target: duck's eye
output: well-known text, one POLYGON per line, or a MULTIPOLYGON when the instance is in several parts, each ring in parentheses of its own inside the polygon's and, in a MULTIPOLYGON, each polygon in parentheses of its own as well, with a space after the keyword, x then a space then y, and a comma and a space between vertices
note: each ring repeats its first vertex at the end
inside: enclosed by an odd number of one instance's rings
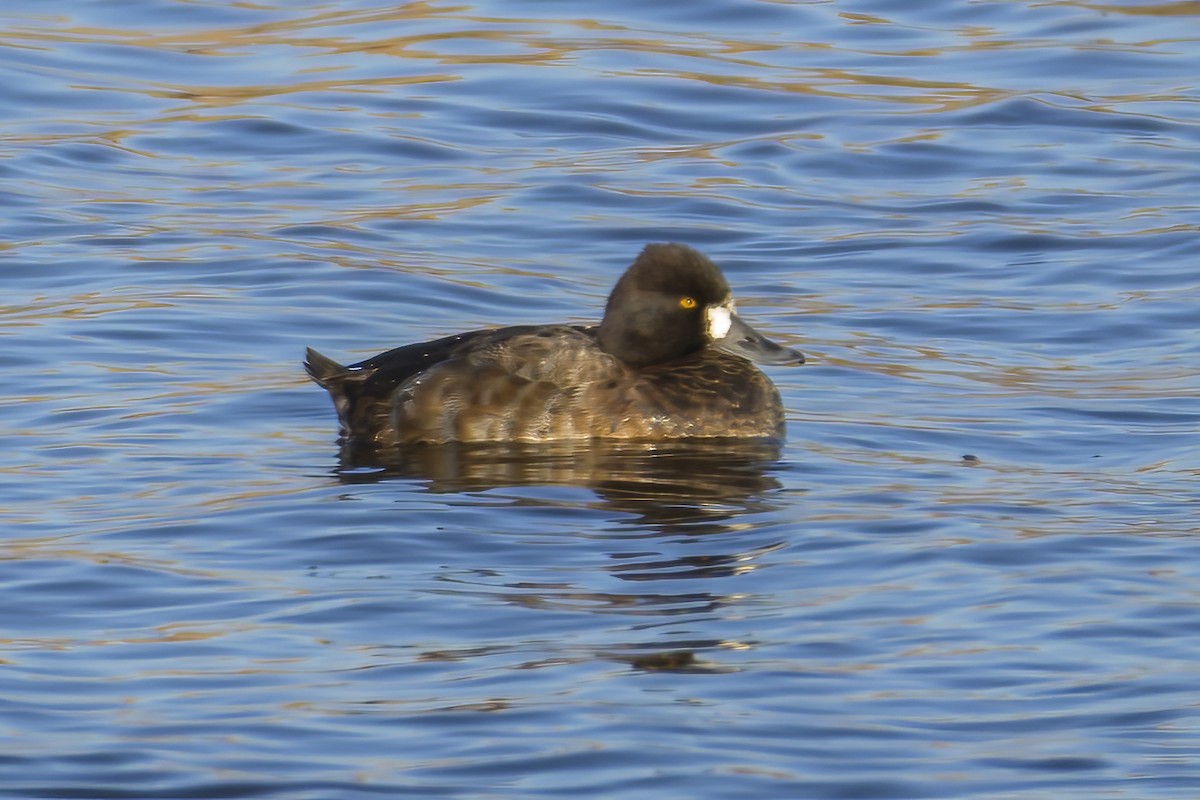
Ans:
POLYGON ((679 305, 682 309, 689 310, 695 309, 697 305, 697 301, 692 296, 685 296, 680 298, 679 305))

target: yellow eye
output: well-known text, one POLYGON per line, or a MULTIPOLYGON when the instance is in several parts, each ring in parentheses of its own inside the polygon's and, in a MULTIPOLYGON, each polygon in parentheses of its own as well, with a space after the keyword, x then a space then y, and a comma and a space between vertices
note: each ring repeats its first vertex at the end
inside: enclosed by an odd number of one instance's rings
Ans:
POLYGON ((690 310, 696 308, 697 302, 692 296, 685 296, 679 299, 679 306, 686 310, 690 310))

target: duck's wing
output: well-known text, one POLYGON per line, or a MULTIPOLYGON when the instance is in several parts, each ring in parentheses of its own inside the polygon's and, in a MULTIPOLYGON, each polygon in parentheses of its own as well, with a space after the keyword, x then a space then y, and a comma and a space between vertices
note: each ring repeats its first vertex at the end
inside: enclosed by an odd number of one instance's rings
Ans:
POLYGON ((393 418, 400 442, 489 441, 540 441, 591 436, 594 410, 581 401, 589 385, 621 375, 623 369, 615 359, 599 350, 592 329, 557 325, 508 328, 482 338, 400 384, 393 393, 393 418))
POLYGON ((436 364, 453 359, 460 353, 470 349, 478 340, 497 334, 495 330, 483 330, 446 337, 429 342, 411 344, 393 349, 351 365, 343 365, 310 348, 306 350, 305 370, 312 379, 329 392, 339 419, 344 436, 359 439, 380 439, 390 426, 392 394, 398 387, 436 364))

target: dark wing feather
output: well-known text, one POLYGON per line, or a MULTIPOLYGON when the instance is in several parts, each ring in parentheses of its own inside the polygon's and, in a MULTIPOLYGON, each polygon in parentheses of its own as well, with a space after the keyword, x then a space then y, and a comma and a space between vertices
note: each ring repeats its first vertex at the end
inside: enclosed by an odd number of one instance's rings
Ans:
POLYGON ((394 393, 406 383, 421 376, 432 368, 474 353, 485 352, 494 344, 538 330, 538 326, 515 326, 507 328, 474 331, 396 348, 348 366, 344 366, 311 349, 307 351, 305 367, 311 378, 329 392, 338 415, 343 435, 356 439, 389 440, 396 432, 391 420, 394 393))

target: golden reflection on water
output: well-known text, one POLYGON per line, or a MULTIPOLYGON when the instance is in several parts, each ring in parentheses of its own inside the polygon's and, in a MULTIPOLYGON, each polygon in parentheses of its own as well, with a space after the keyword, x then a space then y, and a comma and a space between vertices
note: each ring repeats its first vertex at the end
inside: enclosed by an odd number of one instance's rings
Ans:
MULTIPOLYGON (((1004 92, 959 81, 932 80, 834 68, 784 67, 750 55, 830 49, 829 43, 792 40, 785 43, 741 40, 713 35, 650 33, 584 18, 536 19, 489 17, 463 13, 468 7, 413 3, 394 8, 314 14, 275 22, 177 32, 63 26, 55 29, 12 28, 0 37, 7 46, 51 49, 57 46, 98 43, 216 58, 238 55, 251 48, 284 48, 298 53, 296 72, 271 84, 203 85, 142 78, 123 86, 84 84, 78 88, 104 92, 119 91, 184 101, 205 108, 229 107, 270 98, 324 92, 349 96, 356 92, 381 93, 398 87, 462 80, 462 74, 444 71, 307 80, 301 75, 345 71, 352 65, 336 61, 341 57, 387 57, 409 70, 422 62, 465 68, 481 65, 559 66, 587 58, 588 54, 615 51, 629 54, 692 60, 721 67, 719 71, 600 67, 598 71, 607 75, 658 76, 714 85, 783 93, 929 106, 928 111, 945 111, 990 103, 1007 96, 1004 92), (445 25, 448 30, 371 38, 362 31, 394 25, 411 26, 417 22, 445 25), (443 51, 432 45, 450 43, 474 52, 443 51), (328 35, 327 30, 346 29, 345 36, 328 35), (513 52, 484 52, 497 46, 513 52)), ((885 55, 915 58, 937 57, 957 47, 880 50, 885 55)), ((890 19, 843 12, 847 24, 896 25, 890 19)), ((968 47, 1007 47, 1013 43, 1005 41, 972 41, 968 47)), ((178 109, 157 119, 178 119, 178 109)), ((963 35, 977 36, 981 33, 964 28, 963 35)), ((847 49, 869 55, 876 51, 847 49)))
MULTIPOLYGON (((184 100, 202 107, 217 108, 236 106, 246 102, 297 94, 306 94, 315 92, 364 93, 380 93, 394 87, 450 82, 460 80, 460 76, 450 73, 436 73, 417 76, 402 76, 382 78, 359 78, 343 80, 295 81, 291 80, 285 85, 278 84, 234 87, 189 85, 160 83, 150 87, 127 87, 124 91, 157 98, 184 100)), ((157 118, 158 121, 176 121, 189 119, 175 110, 157 118)), ((196 121, 212 121, 219 118, 207 116, 192 118, 196 121)), ((111 91, 110 87, 96 86, 96 90, 111 91)), ((229 116, 223 119, 239 119, 245 117, 229 116)))
POLYGON ((1195 0, 1184 0, 1172 3, 1142 3, 1135 0, 1125 5, 1082 2, 1078 0, 1060 0, 1054 5, 1069 5, 1103 12, 1129 15, 1134 16, 1161 16, 1165 17, 1184 16, 1200 16, 1200 3, 1195 0))
POLYGON ((182 566, 180 562, 113 550, 100 550, 89 548, 78 533, 64 533, 60 535, 16 538, 0 541, 0 561, 54 561, 75 562, 99 566, 114 565, 167 573, 183 577, 214 578, 219 574, 213 571, 182 566))
POLYGON ((158 310, 182 307, 196 300, 226 300, 233 296, 232 291, 191 288, 187 289, 157 290, 128 288, 123 290, 110 290, 78 293, 73 295, 52 295, 38 296, 27 302, 0 307, 0 327, 38 326, 52 320, 93 319, 134 310, 158 310))

